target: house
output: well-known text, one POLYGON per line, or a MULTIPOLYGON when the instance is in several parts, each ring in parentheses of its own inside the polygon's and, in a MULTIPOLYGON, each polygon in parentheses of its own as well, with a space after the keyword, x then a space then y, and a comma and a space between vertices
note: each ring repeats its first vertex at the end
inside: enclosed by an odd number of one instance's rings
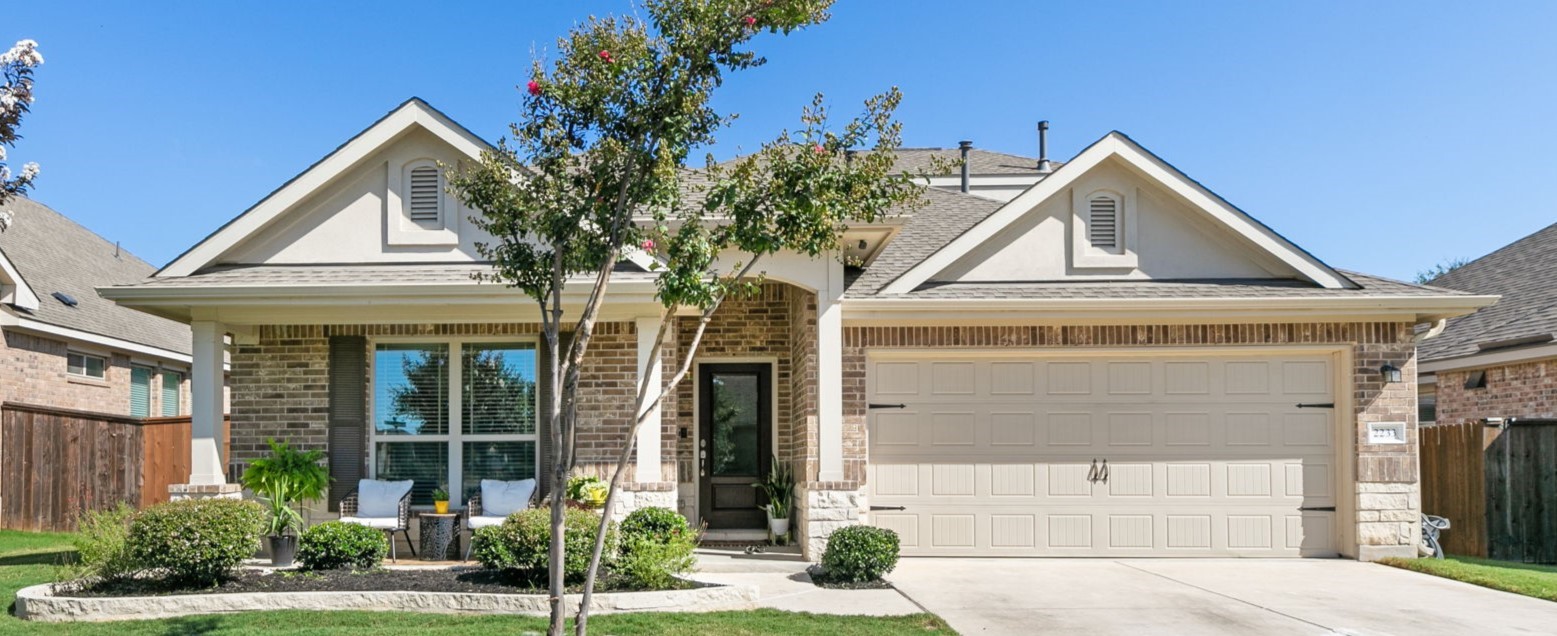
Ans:
POLYGON ((96 286, 136 283, 150 275, 156 268, 37 201, 19 197, 7 203, 16 218, 12 226, 0 234, 0 401, 138 417, 189 415, 190 331, 185 324, 122 307, 97 295, 96 286))
POLYGON ((1423 420, 1446 424, 1484 421, 1490 418, 1557 419, 1557 266, 1557 225, 1550 226, 1429 281, 1431 286, 1471 293, 1501 295, 1499 303, 1462 317, 1451 318, 1420 344, 1419 399, 1423 405, 1423 420))
MULTIPOLYGON (((1471 312, 1493 299, 1335 270, 1116 131, 1061 165, 1019 167, 1004 178, 1028 180, 1018 193, 990 194, 990 173, 962 192, 961 179, 931 178, 927 207, 876 225, 850 228, 841 258, 773 257, 760 296, 728 304, 715 315, 690 377, 638 437, 625 507, 676 507, 720 537, 762 536, 752 482, 777 460, 797 473, 796 525, 805 554, 816 559, 828 533, 846 524, 869 523, 897 531, 907 555, 1073 556, 1410 556, 1418 536, 1418 480, 1415 461, 1415 326, 1471 312)), ((232 334, 232 460, 256 457, 270 436, 328 450, 335 499, 362 475, 415 480, 418 503, 440 482, 469 494, 481 478, 533 477, 545 456, 535 407, 552 396, 536 346, 539 321, 532 301, 511 289, 472 281, 481 234, 466 218, 474 213, 443 192, 437 162, 472 161, 488 144, 419 99, 400 106, 142 282, 102 288, 115 302, 193 325, 196 441, 192 481, 222 491, 210 382, 223 353, 223 334, 232 334)), ((623 443, 639 373, 664 377, 685 351, 648 360, 660 316, 650 273, 624 262, 613 280, 581 381, 579 465, 600 472, 623 443)), ((588 290, 582 281, 564 292, 575 305, 588 290)), ((692 321, 673 316, 685 337, 692 321)))

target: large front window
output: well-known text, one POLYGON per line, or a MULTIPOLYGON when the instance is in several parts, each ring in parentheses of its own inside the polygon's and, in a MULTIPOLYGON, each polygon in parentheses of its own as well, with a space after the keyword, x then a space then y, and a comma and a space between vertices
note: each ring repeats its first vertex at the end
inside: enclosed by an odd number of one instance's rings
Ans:
POLYGON ((496 342, 459 340, 433 343, 407 343, 385 342, 376 344, 373 367, 373 466, 375 478, 389 480, 414 479, 413 503, 430 503, 432 490, 445 485, 458 506, 477 490, 481 479, 513 480, 536 477, 538 404, 536 348, 534 342, 496 342))

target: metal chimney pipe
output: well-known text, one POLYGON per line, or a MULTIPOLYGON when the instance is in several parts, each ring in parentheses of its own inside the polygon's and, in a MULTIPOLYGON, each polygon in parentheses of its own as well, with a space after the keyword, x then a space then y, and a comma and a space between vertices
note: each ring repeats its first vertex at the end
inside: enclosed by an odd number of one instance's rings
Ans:
POLYGON ((1047 134, 1049 127, 1049 121, 1045 120, 1040 120, 1037 125, 1039 148, 1039 155, 1037 165, 1038 172, 1042 174, 1047 174, 1053 172, 1053 168, 1047 157, 1047 134))
POLYGON ((959 147, 961 159, 961 176, 960 191, 963 193, 969 193, 970 189, 970 176, 969 155, 974 143, 968 140, 959 141, 959 147))

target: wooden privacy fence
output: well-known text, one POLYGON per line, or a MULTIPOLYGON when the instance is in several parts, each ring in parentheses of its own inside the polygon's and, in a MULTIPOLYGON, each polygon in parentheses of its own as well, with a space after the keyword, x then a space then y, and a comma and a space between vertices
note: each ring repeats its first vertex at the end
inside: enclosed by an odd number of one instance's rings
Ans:
POLYGON ((1453 526, 1443 534, 1445 550, 1450 553, 1536 563, 1557 563, 1557 420, 1509 420, 1501 426, 1487 426, 1477 423, 1421 428, 1421 449, 1423 513, 1448 517, 1453 526))
POLYGON ((138 508, 168 500, 168 485, 186 482, 190 473, 191 417, 140 418, 13 403, 0 404, 0 527, 10 529, 60 531, 74 530, 78 516, 84 511, 110 508, 122 501, 138 508))

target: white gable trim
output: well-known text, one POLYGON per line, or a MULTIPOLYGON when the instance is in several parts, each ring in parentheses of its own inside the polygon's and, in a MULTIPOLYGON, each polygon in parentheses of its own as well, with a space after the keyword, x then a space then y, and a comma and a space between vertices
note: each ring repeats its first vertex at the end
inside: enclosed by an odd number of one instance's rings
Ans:
POLYGON ((0 252, 0 303, 8 303, 27 310, 35 310, 39 308, 39 299, 36 294, 26 282, 15 267, 4 254, 0 252))
POLYGON ((1052 197, 1070 187, 1076 180, 1108 158, 1117 157, 1203 211, 1209 216, 1322 287, 1335 289, 1358 288, 1356 284, 1166 163, 1121 133, 1111 132, 1050 175, 1008 202, 995 212, 887 285, 881 293, 898 294, 910 292, 1052 197))
POLYGON ((404 103, 199 243, 157 272, 153 277, 177 277, 188 276, 213 263, 225 252, 274 222, 285 212, 327 184, 344 174, 372 154, 418 125, 473 159, 479 159, 482 152, 493 147, 417 97, 404 103))

